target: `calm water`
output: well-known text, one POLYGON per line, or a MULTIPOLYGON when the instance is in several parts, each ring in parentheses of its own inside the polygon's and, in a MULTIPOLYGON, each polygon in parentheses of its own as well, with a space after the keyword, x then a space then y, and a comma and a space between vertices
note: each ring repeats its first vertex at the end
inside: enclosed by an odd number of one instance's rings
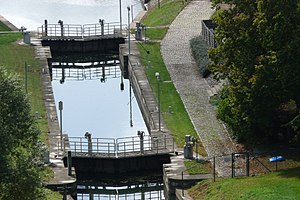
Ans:
MULTIPOLYGON (((134 97, 132 99, 132 115, 133 127, 130 126, 130 111, 129 84, 128 80, 124 80, 125 90, 120 92, 120 86, 121 78, 118 76, 114 78, 109 78, 103 83, 99 79, 75 81, 66 79, 66 81, 61 85, 57 79, 52 82, 56 104, 60 101, 64 101, 63 116, 63 131, 67 132, 70 136, 83 136, 86 131, 92 132, 92 137, 114 137, 135 136, 138 130, 146 131, 146 128, 134 97)), ((119 13, 119 0, 0 0, 0 14, 6 18, 19 28, 24 25, 29 31, 34 31, 43 24, 45 19, 50 23, 56 23, 60 20, 64 20, 64 24, 85 24, 98 23, 98 19, 104 19, 106 23, 113 22, 119 22, 120 18, 119 13)), ((164 199, 163 190, 158 188, 145 192, 141 190, 127 195, 107 196, 103 194, 88 194, 85 192, 77 194, 78 199, 164 199)), ((122 0, 122 22, 125 24, 128 20, 127 6, 132 7, 134 16, 142 9, 139 1, 135 0, 122 0)))
MULTIPOLYGON (((6 18, 19 28, 24 25, 28 30, 32 30, 36 31, 38 27, 42 25, 47 18, 48 23, 56 23, 60 20, 63 20, 65 24, 89 24, 98 23, 99 19, 103 19, 107 22, 120 22, 119 11, 119 0, 0 0, 0 14, 6 18)), ((133 14, 134 16, 142 9, 139 0, 121 0, 122 10, 122 22, 126 25, 128 21, 127 17, 128 15, 127 6, 133 7, 133 14)))
POLYGON ((53 81, 52 84, 55 95, 55 99, 58 101, 62 100, 64 104, 63 111, 63 129, 71 136, 78 136, 83 137, 86 131, 92 133, 92 137, 115 137, 136 136, 138 130, 146 131, 146 127, 144 123, 135 98, 132 95, 132 115, 133 127, 130 126, 130 109, 129 86, 129 81, 124 79, 125 91, 120 91, 121 78, 110 78, 104 83, 99 80, 68 81, 68 79, 61 85, 58 80, 53 81))
MULTIPOLYGON (((64 84, 59 84, 59 81, 53 81, 53 87, 56 104, 59 100, 64 102, 63 119, 63 131, 67 132, 70 136, 83 136, 86 131, 91 132, 93 137, 119 137, 136 135, 137 130, 147 131, 134 97, 132 104, 133 127, 130 127, 129 92, 129 83, 124 79, 125 89, 122 93, 120 90, 120 78, 116 79, 110 79, 103 84, 98 80, 70 81, 66 80, 64 84)), ((59 19, 63 20, 65 24, 76 24, 97 23, 100 18, 105 19, 105 22, 119 22, 120 18, 119 13, 119 0, 0 0, 0 15, 2 15, 18 27, 24 26, 30 30, 35 30, 42 25, 45 18, 50 23, 57 23, 59 19)), ((125 24, 128 20, 128 15, 127 6, 132 7, 134 17, 142 8, 139 0, 121 0, 122 10, 122 20, 125 24)))

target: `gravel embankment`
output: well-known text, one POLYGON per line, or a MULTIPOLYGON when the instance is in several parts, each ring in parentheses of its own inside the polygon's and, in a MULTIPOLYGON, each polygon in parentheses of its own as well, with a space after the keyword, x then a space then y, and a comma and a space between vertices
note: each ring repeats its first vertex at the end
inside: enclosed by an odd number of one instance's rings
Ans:
MULTIPOLYGON (((201 31, 201 20, 209 19, 213 12, 211 4, 209 1, 192 1, 177 17, 173 23, 171 24, 168 32, 161 43, 161 52, 165 63, 175 86, 180 95, 182 100, 198 134, 200 137, 209 157, 233 153, 236 149, 226 130, 220 121, 216 117, 214 109, 209 102, 209 95, 212 89, 204 78, 202 78, 191 54, 190 45, 190 39, 200 35, 201 31)), ((223 157, 222 159, 218 159, 216 164, 219 175, 224 176, 230 175, 230 162, 225 162, 223 157)))

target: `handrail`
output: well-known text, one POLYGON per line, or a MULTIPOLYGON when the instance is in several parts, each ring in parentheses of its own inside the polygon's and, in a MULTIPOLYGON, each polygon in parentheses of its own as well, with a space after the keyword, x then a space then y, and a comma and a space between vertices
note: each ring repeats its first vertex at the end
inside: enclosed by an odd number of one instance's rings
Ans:
POLYGON ((81 137, 69 137, 70 150, 74 155, 83 156, 108 157, 125 157, 139 155, 166 153, 170 153, 175 151, 174 146, 174 142, 173 138, 165 135, 161 136, 157 136, 143 135, 142 137, 140 136, 126 137, 114 139, 115 138, 92 138, 89 140, 85 138, 81 137))
POLYGON ((113 35, 125 37, 127 33, 126 29, 127 25, 123 25, 121 26, 122 30, 120 30, 120 24, 116 22, 112 22, 114 23, 107 23, 99 24, 101 23, 89 24, 80 25, 78 24, 44 24, 40 27, 38 27, 38 36, 41 38, 59 38, 82 39, 86 38, 113 35))

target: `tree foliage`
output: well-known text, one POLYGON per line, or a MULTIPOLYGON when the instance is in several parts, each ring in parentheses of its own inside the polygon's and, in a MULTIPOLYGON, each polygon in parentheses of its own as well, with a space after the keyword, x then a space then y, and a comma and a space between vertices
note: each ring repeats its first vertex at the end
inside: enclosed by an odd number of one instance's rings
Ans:
POLYGON ((272 137, 275 131, 274 126, 276 119, 276 114, 280 106, 291 100, 296 102, 298 111, 300 107, 300 51, 298 47, 300 40, 300 15, 298 2, 294 0, 277 1, 275 0, 258 0, 254 1, 250 0, 214 0, 214 5, 217 6, 221 3, 227 3, 231 5, 229 9, 223 11, 214 16, 214 20, 217 25, 215 32, 215 37, 218 47, 210 50, 209 54, 211 61, 210 69, 217 79, 226 79, 228 84, 224 87, 223 97, 220 102, 218 109, 218 116, 229 125, 237 139, 253 142, 261 141, 272 137))
POLYGON ((0 199, 43 199, 41 172, 44 169, 42 161, 43 149, 41 144, 38 139, 40 132, 36 127, 33 116, 31 116, 29 103, 26 95, 25 95, 17 78, 18 77, 7 74, 3 67, 0 67, 0 139, 0 199))

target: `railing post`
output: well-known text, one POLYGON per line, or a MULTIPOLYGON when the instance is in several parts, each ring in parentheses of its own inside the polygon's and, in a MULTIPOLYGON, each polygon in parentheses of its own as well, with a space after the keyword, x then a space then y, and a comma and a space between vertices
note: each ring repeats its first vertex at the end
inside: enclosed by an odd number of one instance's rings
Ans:
POLYGON ((124 141, 124 157, 126 157, 126 148, 125 147, 126 143, 124 141))
POLYGON ((182 191, 182 196, 184 196, 184 189, 183 184, 184 186, 183 181, 184 175, 183 174, 183 170, 181 174, 182 179, 181 183, 182 191))
POLYGON ((73 175, 72 174, 72 156, 71 151, 68 151, 67 158, 68 173, 69 176, 73 175))
POLYGON ((214 176, 216 176, 215 167, 215 155, 213 158, 213 181, 215 182, 216 181, 216 177, 214 176))
POLYGON ((235 166, 234 165, 235 159, 234 158, 235 154, 233 153, 231 154, 231 158, 232 164, 231 162, 232 166, 231 164, 232 172, 232 178, 234 178, 235 174, 234 175, 234 170, 235 166))
POLYGON ((246 152, 246 176, 249 176, 250 174, 250 170, 249 159, 250 155, 249 157, 249 152, 246 152))
POLYGON ((82 141, 80 137, 80 151, 83 152, 82 147, 82 141))
POLYGON ((44 36, 47 36, 48 34, 48 24, 47 20, 44 21, 45 25, 45 32, 44 36))
POLYGON ((110 143, 108 143, 108 155, 110 155, 110 143))
POLYGON ((97 138, 97 153, 99 153, 99 138, 97 138))
POLYGON ((118 148, 115 138, 114 140, 114 151, 115 157, 118 157, 118 152, 117 149, 118 151, 117 147, 118 148))

